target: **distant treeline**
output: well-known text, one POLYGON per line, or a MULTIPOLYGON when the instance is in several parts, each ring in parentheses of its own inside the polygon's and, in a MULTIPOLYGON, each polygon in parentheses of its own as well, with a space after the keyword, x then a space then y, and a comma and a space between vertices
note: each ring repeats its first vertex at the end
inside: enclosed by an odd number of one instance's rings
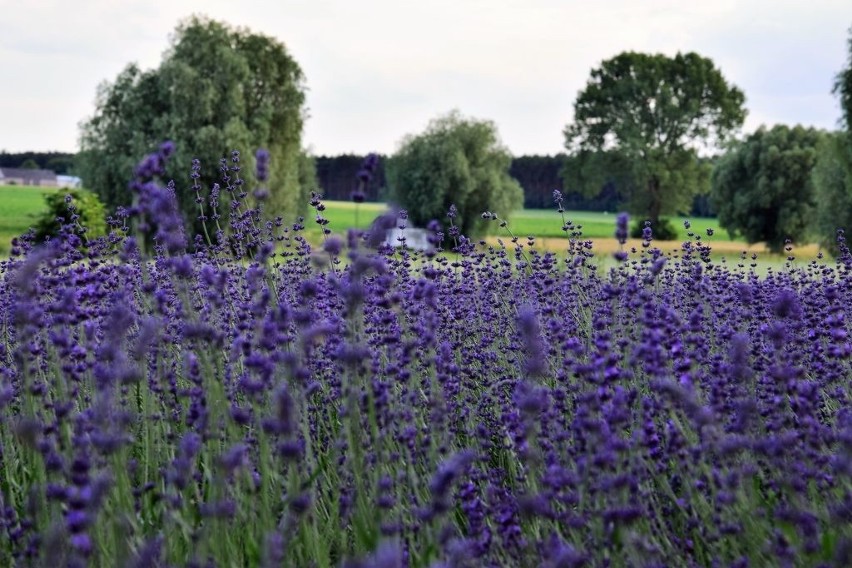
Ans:
POLYGON ((51 170, 60 175, 72 175, 73 173, 75 154, 71 153, 55 152, 30 152, 12 153, 0 152, 0 168, 17 168, 40 169, 51 170))
POLYGON ((532 209, 547 209, 556 207, 553 195, 554 190, 559 189, 563 194, 565 210, 596 211, 616 211, 619 206, 619 196, 613 183, 605 184, 596 196, 589 198, 576 191, 564 187, 563 172, 568 156, 564 154, 551 155, 532 155, 513 158, 509 172, 519 183, 524 191, 524 207, 532 209))
MULTIPOLYGON (((510 169, 510 175, 518 180, 524 191, 524 207, 529 208, 548 208, 554 206, 553 189, 562 189, 563 185, 561 173, 566 157, 563 153, 555 156, 523 156, 513 159, 510 169)), ((358 186, 357 173, 361 167, 364 156, 348 154, 336 156, 320 156, 315 158, 317 178, 318 183, 325 197, 330 200, 349 200, 352 192, 358 186)), ((573 193, 567 196, 566 204, 570 209, 589 210, 613 210, 617 207, 615 191, 604 188, 599 196, 592 199, 583 198, 579 193, 573 193)), ((366 193, 366 201, 383 201, 386 182, 384 167, 386 156, 380 156, 379 166, 376 175, 366 193)))
MULTIPOLYGON (((345 154, 336 156, 319 156, 314 158, 316 170, 317 181, 325 199, 332 200, 350 200, 353 191, 358 188, 357 172, 361 169, 365 156, 361 155, 345 154)), ((364 188, 365 200, 369 202, 381 201, 384 197, 383 192, 386 185, 386 181, 384 165, 387 157, 380 154, 379 164, 371 182, 364 188)))
MULTIPOLYGON (((617 189, 614 182, 605 183, 598 195, 590 198, 564 187, 562 172, 568 157, 564 154, 550 155, 530 155, 513 158, 509 174, 519 182, 524 191, 524 208, 546 209, 555 207, 553 196, 554 189, 560 189, 564 195, 564 206, 567 210, 584 211, 617 211, 621 206, 617 189)), ((327 200, 349 200, 358 185, 357 174, 364 160, 362 155, 344 154, 336 156, 318 156, 314 158, 318 185, 327 200)), ((0 153, 0 167, 34 167, 52 170, 61 175, 73 174, 75 154, 56 152, 23 152, 19 153, 0 153)), ((380 156, 379 166, 373 179, 364 189, 366 201, 375 202, 384 200, 386 181, 384 166, 387 156, 380 156)), ((713 215, 707 195, 699 195, 694 202, 690 215, 704 217, 713 215)))
MULTIPOLYGON (((562 191, 566 210, 583 211, 618 211, 621 206, 619 193, 614 181, 605 184, 597 195, 591 198, 565 187, 562 175, 568 156, 564 154, 550 155, 528 155, 513 158, 509 172, 520 184, 524 192, 524 207, 534 209, 554 208, 553 190, 558 189, 562 191)), ((317 181, 325 197, 330 200, 348 200, 357 185, 357 174, 365 156, 346 154, 337 156, 320 156, 315 158, 317 181)), ((384 167, 386 156, 381 156, 378 169, 374 179, 366 190, 366 201, 380 201, 384 200, 385 176, 384 167)), ((700 195, 695 199, 690 215, 698 217, 708 217, 713 215, 707 195, 700 195)))

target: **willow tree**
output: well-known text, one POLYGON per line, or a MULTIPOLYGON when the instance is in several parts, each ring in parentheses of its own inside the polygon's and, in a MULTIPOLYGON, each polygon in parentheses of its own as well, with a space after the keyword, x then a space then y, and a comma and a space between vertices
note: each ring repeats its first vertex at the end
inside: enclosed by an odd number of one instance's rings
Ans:
POLYGON ((813 236, 813 225, 816 200, 812 175, 820 153, 819 148, 824 145, 825 133, 817 129, 798 126, 775 125, 771 128, 761 127, 727 152, 717 163, 713 171, 711 200, 717 213, 720 226, 726 229, 732 237, 743 236, 750 244, 765 241, 772 251, 782 253, 787 238, 799 244, 813 236))
POLYGON ((819 159, 813 173, 816 193, 816 222, 819 232, 820 242, 833 253, 838 253, 836 238, 838 229, 843 229, 848 243, 852 240, 852 28, 850 28, 848 42, 847 63, 835 78, 833 92, 839 99, 842 115, 841 130, 828 136, 819 150, 819 159))
POLYGON ((304 77, 300 67, 277 39, 194 15, 178 26, 158 68, 143 71, 135 64, 128 65, 113 82, 99 86, 94 115, 81 124, 81 152, 79 156, 79 170, 86 186, 96 192, 110 210, 131 201, 127 187, 137 161, 165 140, 173 140, 176 150, 168 164, 165 177, 175 180, 179 202, 186 218, 191 221, 199 215, 190 177, 192 159, 201 159, 201 186, 209 188, 220 179, 219 162, 233 150, 241 150, 243 157, 241 176, 252 184, 254 150, 262 147, 270 152, 269 193, 268 211, 292 217, 307 204, 312 164, 301 149, 301 138, 305 113, 304 77))
POLYGON ((523 189, 509 174, 511 155, 501 143, 496 127, 493 122, 462 117, 459 113, 453 112, 430 122, 424 132, 405 137, 399 149, 388 161, 387 177, 390 200, 407 210, 410 218, 415 225, 425 226, 432 219, 444 220, 452 205, 459 215, 452 220, 466 236, 483 234, 487 222, 481 214, 489 210, 504 219, 523 205, 523 189))

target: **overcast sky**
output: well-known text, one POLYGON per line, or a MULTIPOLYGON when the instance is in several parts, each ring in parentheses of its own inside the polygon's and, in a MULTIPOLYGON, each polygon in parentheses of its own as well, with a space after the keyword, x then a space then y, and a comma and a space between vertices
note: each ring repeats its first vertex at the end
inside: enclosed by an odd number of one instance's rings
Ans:
POLYGON ((847 62, 852 3, 848 0, 714 0, 707 2, 664 0, 295 0, 27 0, 0 0, 0 150, 78 150, 78 122, 92 115, 97 85, 113 79, 131 61, 149 69, 157 66, 178 21, 196 12, 278 38, 301 66, 306 77, 309 114, 303 141, 316 154, 393 152, 404 134, 422 132, 429 120, 456 108, 465 116, 494 120, 505 145, 515 154, 554 154, 563 149, 562 129, 572 119, 572 103, 594 67, 623 51, 661 52, 694 51, 713 60, 727 79, 745 92, 748 111, 747 132, 761 124, 796 123, 830 129, 838 126, 840 107, 830 90, 835 76, 847 62))

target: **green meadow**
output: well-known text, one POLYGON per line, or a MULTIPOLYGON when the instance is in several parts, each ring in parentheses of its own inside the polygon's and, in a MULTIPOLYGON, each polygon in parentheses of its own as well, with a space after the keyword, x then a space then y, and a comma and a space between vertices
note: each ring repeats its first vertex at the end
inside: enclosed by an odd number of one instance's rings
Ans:
MULTIPOLYGON (((50 188, 15 186, 0 186, 0 256, 8 255, 12 238, 25 232, 45 208, 44 195, 58 190, 50 188)), ((684 228, 685 217, 673 217, 672 221, 679 232, 676 241, 656 242, 655 246, 675 252, 682 241, 690 240, 689 231, 709 241, 714 249, 714 259, 726 258, 730 262, 736 261, 743 251, 759 254, 761 265, 782 267, 786 260, 783 256, 769 254, 762 245, 749 245, 740 239, 731 240, 725 231, 719 228, 715 218, 690 218, 691 229, 684 228), (714 230, 712 238, 707 236, 707 228, 714 230)), ((562 229, 562 216, 555 210, 526 209, 517 211, 510 217, 506 228, 501 228, 498 222, 493 222, 487 240, 494 244, 499 239, 507 244, 511 236, 509 231, 525 243, 528 236, 534 236, 539 247, 557 252, 566 248, 567 238, 562 229)), ((582 230, 583 239, 593 239, 595 250, 608 257, 618 246, 613 237, 615 213, 566 211, 563 218, 582 230)), ((326 208, 322 213, 329 221, 329 228, 336 233, 342 233, 350 227, 367 228, 375 217, 387 210, 385 203, 366 203, 358 204, 340 201, 324 201, 326 208)), ((306 215, 306 235, 311 242, 318 243, 321 239, 320 229, 314 222, 315 212, 311 209, 306 215)), ((819 251, 812 245, 795 249, 795 254, 799 260, 812 260, 819 251)), ((630 240, 625 248, 639 247, 639 241, 630 240)))
POLYGON ((53 188, 47 188, 27 186, 0 186, 0 256, 8 255, 11 239, 27 231, 34 223, 40 213, 46 209, 44 196, 57 190, 53 188))
MULTIPOLYGON (((562 216, 554 209, 550 210, 538 209, 525 209, 514 212, 508 220, 507 228, 518 237, 534 236, 538 238, 560 238, 564 237, 562 216)), ((336 229, 353 227, 366 228, 372 219, 386 210, 386 205, 381 203, 365 203, 358 205, 348 202, 325 201, 326 209, 323 214, 329 221, 329 227, 336 229)), ((594 239, 613 238, 615 219, 615 213, 577 211, 564 213, 565 221, 570 221, 576 226, 580 226, 584 237, 594 239)), ((679 240, 687 240, 689 231, 699 234, 706 234, 707 227, 720 232, 716 218, 689 219, 692 227, 688 230, 683 227, 687 217, 673 217, 672 221, 677 227, 679 240)), ((489 234, 493 236, 508 236, 506 230, 499 227, 499 223, 494 221, 489 234)), ((306 228, 311 229, 313 216, 309 216, 306 228)), ((721 230, 722 239, 728 239, 727 235, 721 230)))

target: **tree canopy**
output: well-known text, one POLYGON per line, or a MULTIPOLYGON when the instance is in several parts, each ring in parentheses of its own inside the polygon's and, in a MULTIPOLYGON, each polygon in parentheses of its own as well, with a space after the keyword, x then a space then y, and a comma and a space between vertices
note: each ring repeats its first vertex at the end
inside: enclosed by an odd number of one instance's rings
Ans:
POLYGON ((565 128, 566 147, 573 159, 568 162, 564 179, 596 194, 606 183, 616 180, 630 211, 657 225, 661 216, 688 212, 695 196, 709 189, 709 164, 699 159, 699 151, 709 153, 717 149, 739 129, 745 119, 744 94, 736 87, 729 84, 711 60, 694 53, 678 54, 673 57, 626 52, 602 63, 600 67, 592 70, 589 81, 574 103, 574 121, 565 128))
POLYGON ((771 250, 778 252, 784 249, 785 238, 799 243, 809 236, 812 225, 815 204, 815 195, 811 175, 818 156, 817 148, 824 136, 824 132, 811 128, 777 125, 770 129, 761 127, 719 160, 713 172, 711 198, 718 214, 719 224, 733 236, 741 235, 750 243, 765 241, 771 250))
POLYGON ((293 216, 306 205, 310 188, 302 186, 312 175, 304 170, 313 167, 301 151, 301 136, 304 117, 304 79, 301 69, 282 44, 275 39, 194 15, 179 25, 158 69, 144 71, 134 64, 128 65, 111 84, 104 84, 99 88, 94 116, 81 124, 81 152, 78 157, 79 171, 85 185, 97 193, 109 209, 130 203, 131 196, 127 188, 137 162, 166 139, 174 142, 176 150, 167 166, 166 178, 175 180, 180 204, 186 218, 193 221, 199 213, 189 179, 193 158, 201 159, 201 186, 209 188, 219 180, 219 162, 236 149, 243 153, 241 178, 252 180, 253 156, 257 148, 266 148, 270 155, 268 188, 270 192, 267 210, 275 214, 293 216))
POLYGON ((467 237, 482 233, 486 223, 481 214, 488 210, 506 219, 512 211, 521 207, 523 202, 523 193, 519 183, 508 175, 512 157, 501 143, 494 122, 461 117, 460 113, 454 112, 430 122, 425 132, 404 139, 399 149, 389 160, 386 170, 390 200, 407 210, 410 218, 415 225, 424 226, 433 219, 444 220, 451 205, 455 205, 459 215, 453 221, 467 237))
POLYGON ((836 254, 836 231, 843 228, 848 238, 852 236, 852 146, 849 142, 847 132, 837 132, 826 136, 818 148, 818 160, 812 173, 816 200, 816 225, 820 244, 836 254))

